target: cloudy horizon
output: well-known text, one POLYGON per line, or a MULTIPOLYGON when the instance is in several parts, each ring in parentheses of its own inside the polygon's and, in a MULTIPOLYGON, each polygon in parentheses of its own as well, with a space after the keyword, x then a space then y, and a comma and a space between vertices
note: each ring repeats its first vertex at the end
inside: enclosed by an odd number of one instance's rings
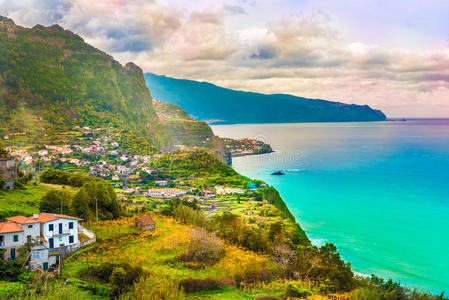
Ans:
POLYGON ((265 93, 286 93, 304 97, 363 104, 382 110, 390 117, 449 117, 449 1, 382 1, 367 0, 363 1, 343 0, 338 2, 329 0, 311 1, 276 0, 194 1, 163 0, 158 1, 130 0, 24 0, 15 2, 0 0, 0 14, 13 19, 17 24, 28 27, 40 24, 48 26, 56 23, 80 35, 90 44, 110 54, 123 64, 131 60, 148 72, 179 78, 206 81, 228 88, 265 93))

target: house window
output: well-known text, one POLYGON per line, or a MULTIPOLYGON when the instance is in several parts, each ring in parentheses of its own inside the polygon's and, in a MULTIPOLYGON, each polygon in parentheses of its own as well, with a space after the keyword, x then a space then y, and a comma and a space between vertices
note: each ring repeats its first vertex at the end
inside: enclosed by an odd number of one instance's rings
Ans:
POLYGON ((74 226, 73 222, 69 222, 69 229, 73 229, 74 227, 74 226))
POLYGON ((37 252, 35 253, 34 254, 34 259, 39 259, 39 253, 37 252))
POLYGON ((74 243, 74 236, 69 236, 69 243, 74 243))
POLYGON ((32 240, 32 239, 31 235, 28 235, 27 237, 27 241, 29 244, 32 240))
POLYGON ((28 228, 33 228, 33 225, 28 225, 28 228))
POLYGON ((16 242, 18 242, 18 235, 14 235, 13 237, 13 241, 16 242))
POLYGON ((54 225, 53 224, 49 224, 49 229, 47 230, 51 231, 54 231, 54 225))

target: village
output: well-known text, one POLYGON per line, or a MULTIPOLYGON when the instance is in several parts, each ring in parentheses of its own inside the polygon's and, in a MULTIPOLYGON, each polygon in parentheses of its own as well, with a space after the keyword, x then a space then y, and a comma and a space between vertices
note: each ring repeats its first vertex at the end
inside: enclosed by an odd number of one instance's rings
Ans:
MULTIPOLYGON (((160 153, 141 155, 132 155, 122 148, 120 144, 108 135, 106 131, 84 127, 78 128, 83 134, 83 138, 63 145, 44 144, 38 149, 31 150, 16 148, 5 148, 9 153, 9 158, 3 158, 0 168, 0 175, 7 179, 5 188, 14 189, 14 181, 19 173, 28 173, 36 175, 48 168, 55 168, 71 172, 78 171, 109 181, 114 187, 118 198, 128 209, 143 212, 164 207, 174 198, 196 203, 209 216, 227 211, 255 217, 257 221, 269 221, 268 217, 275 217, 280 213, 271 207, 265 207, 256 196, 257 189, 267 187, 264 183, 258 185, 252 184, 247 188, 224 185, 205 185, 169 174, 162 168, 150 166, 149 162, 164 155, 160 153)), ((0 225, 0 250, 5 249, 3 259, 14 260, 19 254, 16 250, 27 245, 31 246, 28 267, 32 270, 51 270, 58 266, 61 258, 96 241, 95 234, 80 224, 83 220, 72 216, 53 213, 42 213, 29 216, 16 216, 7 218, 0 225)), ((146 215, 143 220, 136 220, 136 226, 150 227, 155 225, 150 216, 146 215)), ((5 139, 11 138, 5 135, 5 139)))
MULTIPOLYGON (((39 149, 33 151, 17 148, 12 149, 8 147, 6 150, 10 152, 11 156, 16 158, 20 169, 24 172, 38 173, 47 168, 55 168, 68 171, 80 171, 109 181, 116 189, 119 199, 123 201, 143 203, 148 198, 169 199, 177 197, 187 197, 204 203, 218 195, 230 195, 250 193, 255 191, 255 186, 248 189, 216 185, 199 190, 188 182, 181 181, 157 168, 149 167, 149 162, 162 156, 161 152, 142 155, 131 154, 113 138, 114 134, 109 129, 82 127, 77 126, 73 129, 78 131, 83 135, 69 143, 61 145, 45 144, 39 149)), ((263 143, 255 140, 245 139, 236 142, 250 143, 260 147, 263 143)), ((11 134, 4 136, 5 141, 11 138, 11 134)), ((13 136, 20 136, 20 134, 13 134, 13 136)), ((246 146, 245 151, 249 151, 246 146)))

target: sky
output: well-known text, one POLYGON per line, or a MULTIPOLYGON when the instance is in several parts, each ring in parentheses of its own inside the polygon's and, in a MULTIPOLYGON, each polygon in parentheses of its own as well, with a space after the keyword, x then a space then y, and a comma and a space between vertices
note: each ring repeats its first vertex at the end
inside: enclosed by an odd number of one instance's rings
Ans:
POLYGON ((287 93, 303 97, 324 99, 359 104, 367 104, 374 108, 382 109, 389 117, 449 117, 449 1, 445 0, 260 0, 183 0, 14 0, 0 0, 0 15, 10 17, 19 25, 30 27, 39 24, 48 26, 56 23, 83 37, 85 41, 110 54, 122 64, 132 61, 148 72, 170 76, 210 82, 229 88, 266 93, 287 93))

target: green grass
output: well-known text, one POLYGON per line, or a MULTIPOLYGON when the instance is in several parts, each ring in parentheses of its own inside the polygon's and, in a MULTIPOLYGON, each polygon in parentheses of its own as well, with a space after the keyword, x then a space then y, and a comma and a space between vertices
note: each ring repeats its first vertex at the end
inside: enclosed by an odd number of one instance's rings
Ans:
POLYGON ((32 183, 26 185, 23 189, 7 190, 0 190, 0 217, 4 218, 19 215, 29 216, 35 213, 39 213, 39 201, 48 191, 56 189, 65 189, 74 193, 76 192, 76 188, 66 186, 64 187, 60 185, 48 184, 40 183, 36 182, 36 186, 32 183))
POLYGON ((23 293, 24 290, 26 290, 26 285, 22 283, 18 282, 12 282, 0 281, 0 299, 10 299, 11 296, 23 293))

